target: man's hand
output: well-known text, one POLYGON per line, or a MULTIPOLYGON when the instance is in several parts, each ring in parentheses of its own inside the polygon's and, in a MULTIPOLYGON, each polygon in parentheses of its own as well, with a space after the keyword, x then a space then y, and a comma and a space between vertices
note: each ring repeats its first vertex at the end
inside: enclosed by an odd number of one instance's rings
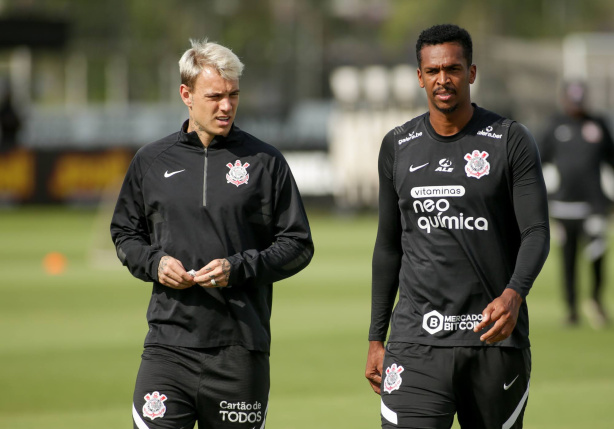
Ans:
POLYGON ((206 288, 217 287, 226 287, 228 284, 230 273, 230 263, 225 259, 215 259, 199 270, 195 273, 194 280, 197 283, 201 286, 206 288))
POLYGON ((180 261, 170 256, 166 255, 161 258, 158 268, 158 282, 164 285, 176 289, 185 289, 193 286, 195 282, 192 276, 188 274, 180 261))
POLYGON ((382 378, 383 367, 383 363, 385 351, 384 343, 380 341, 369 341, 369 347, 365 375, 375 393, 379 395, 382 378))
POLYGON ((501 296, 492 301, 482 312, 483 320, 473 329, 476 333, 482 330, 491 323, 495 322, 493 327, 480 337, 480 340, 490 344, 506 339, 510 336, 516 325, 519 311, 522 300, 521 296, 515 291, 507 287, 501 295, 501 296))

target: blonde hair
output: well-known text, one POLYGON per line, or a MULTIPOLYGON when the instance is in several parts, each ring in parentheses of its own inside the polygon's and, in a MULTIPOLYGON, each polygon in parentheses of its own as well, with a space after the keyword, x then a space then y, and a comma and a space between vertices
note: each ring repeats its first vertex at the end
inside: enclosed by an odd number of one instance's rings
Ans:
POLYGON ((227 80, 239 80, 243 70, 244 66, 237 56, 228 48, 213 42, 209 42, 205 39, 201 41, 190 39, 191 47, 184 53, 179 61, 179 66, 181 79, 181 83, 192 89, 198 76, 206 67, 210 67, 214 69, 219 73, 221 77, 227 80))

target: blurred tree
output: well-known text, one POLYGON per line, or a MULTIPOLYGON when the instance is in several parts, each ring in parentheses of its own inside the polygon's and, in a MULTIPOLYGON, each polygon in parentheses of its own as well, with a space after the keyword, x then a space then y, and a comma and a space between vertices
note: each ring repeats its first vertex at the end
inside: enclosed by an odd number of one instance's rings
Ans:
POLYGON ((0 16, 19 15, 45 15, 66 18, 71 24, 68 52, 83 55, 91 63, 87 72, 96 87, 89 90, 93 100, 99 100, 109 93, 106 64, 126 64, 128 101, 166 101, 174 99, 175 71, 178 57, 189 45, 188 39, 205 37, 231 47, 247 64, 244 80, 250 88, 242 102, 245 109, 256 108, 273 113, 287 112, 289 105, 299 100, 329 97, 328 76, 331 69, 339 65, 395 64, 404 59, 414 61, 413 46, 419 31, 436 23, 453 22, 468 28, 476 40, 486 43, 495 35, 529 38, 559 38, 571 32, 614 30, 614 2, 607 0, 457 0, 420 1, 416 0, 259 0, 115 0, 97 1, 75 0, 14 0, 0 3, 0 16))
POLYGON ((400 0, 391 0, 392 13, 382 27, 382 36, 386 43, 398 47, 404 45, 407 40, 414 41, 419 31, 431 25, 442 23, 455 23, 468 29, 476 38, 494 35, 527 38, 559 38, 573 32, 614 31, 614 3, 610 0, 588 0, 579 2, 575 0, 466 0, 462 2, 451 0, 443 0, 427 2, 400 0))

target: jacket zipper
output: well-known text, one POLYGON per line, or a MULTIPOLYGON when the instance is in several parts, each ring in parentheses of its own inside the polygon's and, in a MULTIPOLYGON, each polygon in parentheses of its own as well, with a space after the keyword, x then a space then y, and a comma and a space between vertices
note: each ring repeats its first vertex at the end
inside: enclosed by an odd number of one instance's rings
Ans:
POLYGON ((205 153, 204 162, 203 193, 203 207, 207 207, 207 179, 208 159, 208 149, 206 148, 204 149, 205 153))

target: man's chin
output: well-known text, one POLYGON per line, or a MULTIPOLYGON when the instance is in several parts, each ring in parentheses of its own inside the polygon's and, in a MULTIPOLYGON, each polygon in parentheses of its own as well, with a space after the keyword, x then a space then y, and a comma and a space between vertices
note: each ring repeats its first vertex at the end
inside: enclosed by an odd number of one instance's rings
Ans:
POLYGON ((438 105, 436 102, 434 105, 436 109, 442 113, 446 114, 450 114, 456 111, 459 105, 458 104, 450 105, 452 106, 446 105, 438 105))
POLYGON ((229 132, 232 126, 232 122, 226 126, 218 126, 216 131, 216 135, 219 135, 226 136, 229 132))

